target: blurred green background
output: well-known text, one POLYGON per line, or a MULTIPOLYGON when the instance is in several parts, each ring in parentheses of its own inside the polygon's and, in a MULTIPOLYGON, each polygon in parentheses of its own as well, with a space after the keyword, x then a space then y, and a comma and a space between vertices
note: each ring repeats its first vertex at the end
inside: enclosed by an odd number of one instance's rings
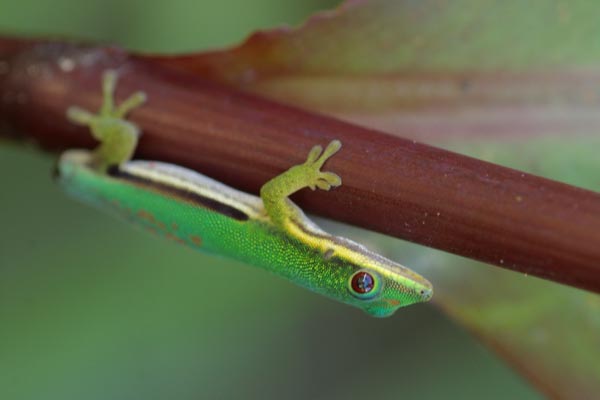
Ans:
MULTIPOLYGON (((450 398, 473 399, 538 398, 532 388, 480 344, 431 305, 412 306, 385 320, 374 319, 357 310, 315 295, 255 268, 220 258, 210 257, 160 239, 70 200, 53 185, 50 176, 55 159, 32 148, 1 143, 0 156, 0 399, 226 399, 230 398, 345 399, 450 398)), ((337 1, 313 0, 300 2, 224 0, 218 2, 181 0, 160 1, 0 1, 0 33, 48 35, 114 42, 133 49, 164 52, 197 51, 236 44, 252 31, 284 24, 297 25, 314 11, 332 7, 337 1)), ((377 247, 386 238, 323 221, 327 228, 377 247)), ((420 247, 406 244, 407 251, 418 256, 420 247)))

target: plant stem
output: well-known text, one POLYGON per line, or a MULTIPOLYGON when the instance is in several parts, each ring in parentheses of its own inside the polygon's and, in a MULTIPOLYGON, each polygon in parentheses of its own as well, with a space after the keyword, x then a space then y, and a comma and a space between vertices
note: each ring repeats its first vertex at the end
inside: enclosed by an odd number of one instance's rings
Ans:
POLYGON ((68 43, 27 41, 0 37, 0 125, 25 138, 32 139, 47 149, 57 150, 75 147, 94 147, 93 141, 84 129, 70 124, 65 117, 67 106, 75 105, 95 109, 101 102, 100 75, 108 68, 118 69, 120 75, 117 96, 123 98, 137 90, 145 91, 150 101, 132 114, 132 120, 142 128, 143 135, 136 157, 171 162, 194 169, 242 190, 257 193, 264 182, 291 166, 302 161, 312 146, 338 139, 343 143, 342 151, 324 167, 342 176, 344 186, 329 193, 304 191, 293 197, 303 208, 320 215, 506 268, 594 291, 600 292, 600 194, 499 166, 242 93, 205 80, 201 77, 177 70, 116 48, 77 46, 68 43))

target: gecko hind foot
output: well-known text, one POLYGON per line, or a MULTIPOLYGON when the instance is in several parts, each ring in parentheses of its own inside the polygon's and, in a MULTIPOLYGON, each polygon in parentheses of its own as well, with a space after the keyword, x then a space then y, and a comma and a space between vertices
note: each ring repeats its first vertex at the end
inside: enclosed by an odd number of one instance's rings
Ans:
POLYGON ((136 92, 123 101, 119 106, 115 107, 114 98, 114 94, 117 82, 117 73, 113 70, 108 70, 103 74, 102 83, 102 89, 103 99, 102 104, 98 113, 94 114, 86 110, 76 106, 68 107, 67 114, 68 119, 75 123, 82 125, 91 125, 99 119, 108 118, 123 119, 129 112, 143 104, 147 98, 145 93, 141 91, 136 92))
POLYGON ((146 94, 140 90, 131 95, 118 106, 115 109, 114 100, 114 93, 117 81, 117 73, 113 70, 107 70, 103 76, 103 104, 99 115, 103 115, 121 119, 125 117, 129 112, 143 104, 146 100, 146 94))
POLYGON ((111 69, 104 73, 102 81, 102 90, 103 100, 99 111, 95 114, 78 107, 69 107, 67 111, 67 118, 75 123, 89 127, 93 137, 100 141, 100 145, 95 150, 93 156, 93 165, 100 170, 105 170, 112 165, 120 165, 131 159, 136 147, 140 132, 137 126, 125 119, 126 114, 146 101, 146 95, 142 92, 134 93, 119 105, 115 107, 114 96, 117 80, 117 73, 111 69))
POLYGON ((146 94, 140 91, 136 92, 122 102, 119 106, 115 107, 114 99, 114 95, 117 82, 118 79, 116 71, 112 70, 107 70, 103 75, 102 84, 103 102, 99 114, 100 116, 111 117, 121 119, 125 117, 127 113, 143 104, 146 100, 146 94))

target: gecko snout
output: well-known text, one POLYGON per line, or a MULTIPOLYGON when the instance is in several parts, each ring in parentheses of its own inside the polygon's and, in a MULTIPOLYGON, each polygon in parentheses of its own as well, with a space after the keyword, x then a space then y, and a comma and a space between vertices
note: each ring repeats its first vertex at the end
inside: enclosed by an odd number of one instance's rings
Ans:
POLYGON ((425 289, 421 289, 419 293, 421 297, 422 301, 427 301, 431 299, 433 295, 433 289, 429 288, 423 288, 425 289))

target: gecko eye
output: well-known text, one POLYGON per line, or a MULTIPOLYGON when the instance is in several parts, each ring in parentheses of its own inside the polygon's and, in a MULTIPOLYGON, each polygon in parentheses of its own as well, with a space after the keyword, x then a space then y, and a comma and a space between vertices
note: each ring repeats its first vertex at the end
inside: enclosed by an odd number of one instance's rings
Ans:
POLYGON ((357 297, 362 299, 369 298, 373 297, 378 291, 378 281, 376 277, 372 274, 368 272, 364 271, 358 271, 351 276, 349 283, 349 287, 352 294, 357 297))
POLYGON ((360 294, 369 293, 373 289, 374 285, 374 279, 369 273, 361 271, 355 274, 352 278, 351 283, 352 289, 356 292, 360 294))

